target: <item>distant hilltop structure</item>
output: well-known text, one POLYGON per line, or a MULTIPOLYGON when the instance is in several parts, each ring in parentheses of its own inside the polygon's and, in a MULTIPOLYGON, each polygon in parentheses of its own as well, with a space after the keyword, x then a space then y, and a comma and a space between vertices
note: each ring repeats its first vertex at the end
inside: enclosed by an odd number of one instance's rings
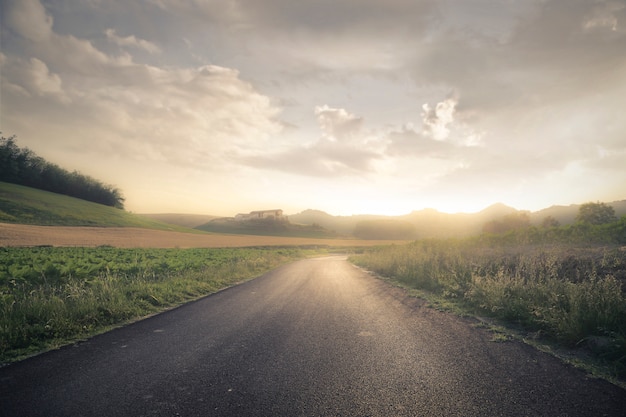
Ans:
POLYGON ((246 221, 264 219, 270 219, 278 221, 284 221, 287 219, 283 215, 283 209, 274 209, 272 210, 266 210, 252 211, 248 214, 240 213, 235 216, 235 221, 246 221))

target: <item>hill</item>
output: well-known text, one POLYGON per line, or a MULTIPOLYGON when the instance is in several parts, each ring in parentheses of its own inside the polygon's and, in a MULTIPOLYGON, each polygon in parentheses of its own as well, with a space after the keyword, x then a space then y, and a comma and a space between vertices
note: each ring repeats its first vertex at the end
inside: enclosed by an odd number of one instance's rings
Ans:
POLYGON ((199 214, 173 213, 140 213, 137 215, 144 217, 166 223, 190 228, 194 228, 220 217, 218 216, 199 214))
POLYGON ((361 221, 370 221, 387 219, 392 217, 377 215, 363 215, 341 216, 334 216, 322 211, 309 209, 297 214, 287 216, 291 222, 295 224, 316 225, 340 235, 349 236, 353 235, 357 223, 361 221))
MULTIPOLYGON (((477 213, 460 213, 452 214, 440 212, 434 209, 419 210, 403 216, 364 215, 342 216, 333 216, 320 210, 307 210, 289 216, 290 221, 301 224, 316 225, 343 235, 350 236, 362 234, 365 229, 367 236, 372 237, 391 239, 399 235, 420 238, 431 238, 464 237, 481 233, 483 227, 487 222, 501 219, 505 216, 522 213, 528 213, 532 225, 539 226, 546 217, 551 216, 562 225, 574 223, 581 205, 556 206, 530 213, 513 208, 500 203, 496 203, 477 213)), ((613 207, 617 218, 626 215, 626 200, 612 202, 607 204, 613 207)))
MULTIPOLYGON (((530 217, 533 224, 540 225, 541 223, 546 217, 551 216, 557 220, 562 225, 574 223, 579 211, 580 205, 560 206, 557 205, 531 213, 530 217)), ((620 217, 626 215, 626 200, 619 201, 615 201, 607 204, 613 208, 617 217, 620 217)))
POLYGON ((273 236, 316 238, 338 238, 337 234, 326 229, 316 224, 294 224, 286 219, 276 220, 272 218, 259 219, 240 221, 233 218, 217 218, 195 228, 199 230, 215 233, 273 236))
POLYGON ((65 195, 105 205, 123 209, 125 200, 120 190, 93 178, 82 174, 77 171, 71 172, 40 157, 28 148, 20 148, 15 141, 15 135, 7 138, 0 135, 0 181, 16 184, 65 195))
POLYGON ((170 224, 132 214, 121 209, 90 202, 76 198, 37 189, 9 183, 0 182, 0 222, 39 225, 70 226, 127 227, 136 227, 163 230, 192 231, 194 230, 170 224))

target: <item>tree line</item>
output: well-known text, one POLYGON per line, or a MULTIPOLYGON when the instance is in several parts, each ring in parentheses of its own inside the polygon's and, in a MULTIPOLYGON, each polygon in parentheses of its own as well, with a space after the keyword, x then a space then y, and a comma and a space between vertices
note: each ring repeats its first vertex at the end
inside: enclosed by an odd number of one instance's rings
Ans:
POLYGON ((617 219, 614 208, 603 202, 589 202, 581 205, 574 224, 560 225, 558 221, 551 216, 546 217, 542 222, 540 227, 531 226, 529 214, 524 212, 510 214, 499 219, 487 222, 483 227, 483 232, 479 239, 489 241, 495 244, 516 243, 526 244, 547 243, 571 243, 626 244, 626 216, 617 219))
POLYGON ((70 172, 40 157, 28 148, 21 148, 16 144, 15 136, 8 137, 0 136, 0 181, 17 184, 65 195, 117 208, 124 209, 124 199, 119 189, 101 182, 95 179, 75 171, 70 172))

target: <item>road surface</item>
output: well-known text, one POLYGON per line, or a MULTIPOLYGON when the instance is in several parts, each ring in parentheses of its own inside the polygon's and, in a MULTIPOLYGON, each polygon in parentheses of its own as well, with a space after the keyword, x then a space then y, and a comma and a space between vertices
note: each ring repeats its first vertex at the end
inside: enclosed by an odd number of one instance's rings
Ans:
POLYGON ((495 343, 487 330, 473 327, 471 322, 425 307, 421 301, 368 275, 339 256, 298 261, 282 267, 252 281, 160 315, 93 338, 85 342, 48 353, 0 369, 0 416, 399 416, 626 416, 626 391, 607 382, 587 377, 584 373, 519 342, 495 343))

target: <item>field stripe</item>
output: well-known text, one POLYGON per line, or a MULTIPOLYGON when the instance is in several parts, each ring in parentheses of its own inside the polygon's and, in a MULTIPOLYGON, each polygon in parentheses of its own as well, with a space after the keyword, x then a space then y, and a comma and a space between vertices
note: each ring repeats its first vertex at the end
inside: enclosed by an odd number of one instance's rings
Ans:
POLYGON ((298 245, 353 246, 366 246, 383 245, 395 243, 407 243, 403 241, 342 239, 324 239, 245 235, 200 234, 137 228, 109 227, 86 227, 42 226, 0 223, 0 246, 32 246, 49 245, 66 247, 70 246, 93 247, 105 245, 123 248, 207 248, 230 247, 269 246, 298 245))

